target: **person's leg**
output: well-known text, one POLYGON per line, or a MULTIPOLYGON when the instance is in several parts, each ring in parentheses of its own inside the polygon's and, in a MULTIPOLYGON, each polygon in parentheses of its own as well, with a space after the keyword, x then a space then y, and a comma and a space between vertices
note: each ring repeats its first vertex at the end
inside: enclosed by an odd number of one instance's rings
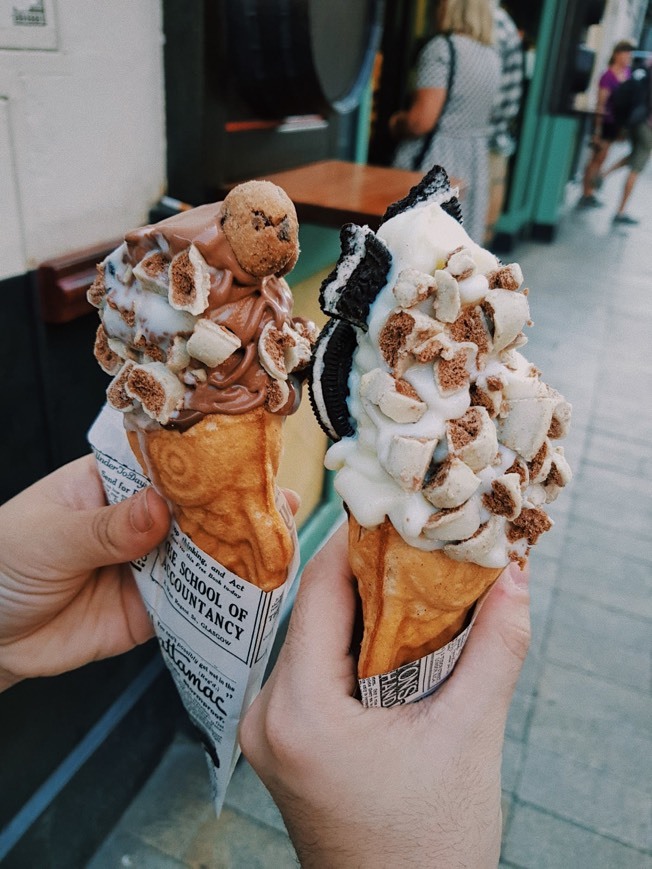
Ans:
POLYGON ((630 164, 631 157, 631 153, 624 157, 619 160, 611 166, 604 170, 601 174, 602 180, 612 173, 630 164))
POLYGON ((583 178, 583 198, 588 199, 593 194, 595 187, 595 181, 605 160, 609 150, 610 142, 602 140, 594 146, 591 157, 586 166, 583 178))
POLYGON ((633 224, 639 222, 626 214, 625 210, 639 176, 648 162, 652 148, 652 128, 645 122, 632 129, 631 134, 632 151, 629 158, 630 171, 625 181, 621 201, 614 219, 616 223, 633 224))
POLYGON ((499 153, 490 151, 489 156, 489 202, 486 221, 484 244, 489 245, 493 238, 495 231, 495 226, 502 212, 506 188, 508 158, 499 153))
POLYGON ((638 180, 639 173, 632 170, 628 173, 623 190, 620 204, 616 216, 624 214, 626 205, 634 188, 637 178, 638 180))

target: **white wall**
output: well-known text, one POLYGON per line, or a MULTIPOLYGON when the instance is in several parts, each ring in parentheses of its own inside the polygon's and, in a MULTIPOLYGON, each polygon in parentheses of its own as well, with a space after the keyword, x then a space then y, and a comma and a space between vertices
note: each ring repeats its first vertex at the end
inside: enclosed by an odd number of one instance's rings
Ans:
POLYGON ((148 209, 165 190, 164 95, 162 53, 162 17, 158 0, 0 0, 0 279, 31 269, 47 258, 120 237, 127 230, 146 221, 148 209), (13 9, 31 9, 46 23, 29 26, 12 21, 13 9))

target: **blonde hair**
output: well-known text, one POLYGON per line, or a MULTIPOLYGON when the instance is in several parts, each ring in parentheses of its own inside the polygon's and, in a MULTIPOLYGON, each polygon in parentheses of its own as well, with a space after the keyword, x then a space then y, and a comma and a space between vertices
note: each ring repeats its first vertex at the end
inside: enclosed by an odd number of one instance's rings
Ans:
POLYGON ((488 0, 440 0, 440 5, 437 16, 440 29, 444 32, 449 32, 466 35, 485 45, 494 45, 494 24, 493 7, 488 0))

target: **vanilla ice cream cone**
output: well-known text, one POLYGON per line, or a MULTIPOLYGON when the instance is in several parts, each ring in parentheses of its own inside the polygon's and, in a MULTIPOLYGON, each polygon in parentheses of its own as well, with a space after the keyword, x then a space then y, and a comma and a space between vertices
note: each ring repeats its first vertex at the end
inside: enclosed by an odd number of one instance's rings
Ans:
POLYGON ((362 603, 364 630, 359 661, 359 678, 385 673, 444 647, 463 630, 472 607, 511 561, 524 564, 539 535, 553 526, 544 508, 572 477, 561 446, 552 443, 567 433, 571 408, 561 395, 541 380, 539 370, 518 351, 527 342, 522 330, 531 325, 528 292, 518 263, 504 264, 469 238, 462 225, 459 203, 443 168, 436 166, 401 201, 389 207, 377 232, 350 224, 342 229, 340 258, 320 289, 321 308, 331 316, 314 348, 310 387, 311 401, 320 424, 334 442, 324 459, 349 513, 349 555, 362 603))
POLYGON ((500 575, 502 568, 484 568, 469 562, 454 561, 441 550, 425 551, 409 546, 400 536, 388 520, 374 529, 365 529, 351 516, 349 520, 349 557, 352 570, 356 578, 363 611, 363 637, 358 663, 358 676, 362 678, 388 672, 440 649, 454 638, 464 627, 472 607, 500 575))

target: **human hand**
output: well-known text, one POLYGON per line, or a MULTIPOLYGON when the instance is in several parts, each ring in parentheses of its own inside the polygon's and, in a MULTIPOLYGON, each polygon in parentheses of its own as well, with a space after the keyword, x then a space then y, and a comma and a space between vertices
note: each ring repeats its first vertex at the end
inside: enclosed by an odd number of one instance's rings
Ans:
POLYGON ((389 132, 393 139, 400 140, 405 134, 405 122, 407 114, 404 110, 395 112, 392 116, 391 114, 388 124, 389 132))
POLYGON ((0 507, 0 689, 28 677, 55 675, 95 660, 125 652, 153 636, 153 628, 138 591, 128 562, 146 554, 162 541, 169 529, 169 512, 165 501, 150 487, 114 506, 108 506, 94 460, 90 454, 59 469, 0 507))
POLYGON ((288 634, 274 672, 240 724, 242 750, 269 789, 282 813, 303 867, 453 866, 496 867, 499 856, 501 832, 500 773, 505 723, 511 698, 529 643, 528 578, 513 565, 506 569, 486 598, 455 671, 436 694, 417 703, 386 709, 365 709, 353 696, 356 685, 355 663, 350 651, 356 596, 347 557, 347 529, 340 529, 305 570, 295 604, 288 634))

